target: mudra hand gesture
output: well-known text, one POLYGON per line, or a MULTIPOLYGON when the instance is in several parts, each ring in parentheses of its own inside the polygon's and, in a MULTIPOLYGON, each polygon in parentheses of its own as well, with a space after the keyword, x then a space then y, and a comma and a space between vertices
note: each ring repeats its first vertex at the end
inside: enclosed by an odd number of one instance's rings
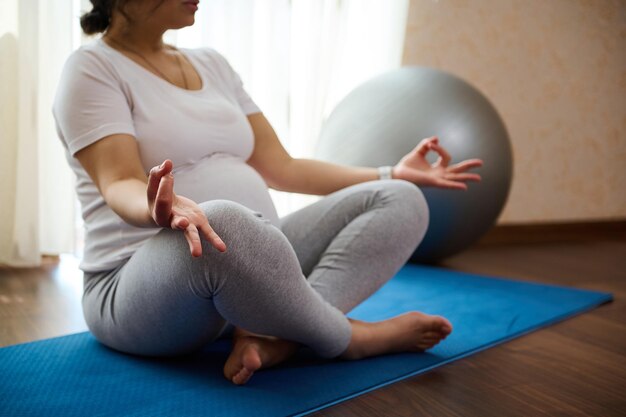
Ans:
POLYGON ((192 200, 175 194, 173 190, 174 178, 172 174, 173 164, 170 160, 166 160, 160 166, 154 167, 150 170, 147 189, 148 204, 151 216, 157 225, 174 229, 183 230, 192 256, 197 257, 202 254, 202 249, 200 237, 200 233, 220 252, 226 252, 226 245, 217 234, 210 225, 202 209, 192 200))
POLYGON ((438 137, 434 136, 422 140, 413 150, 402 158, 393 168, 393 177, 406 180, 421 186, 433 186, 441 188, 467 190, 467 181, 480 181, 480 174, 465 172, 470 169, 482 166, 482 160, 478 159, 471 159, 449 166, 451 158, 447 151, 439 144, 438 137), (431 151, 436 152, 439 156, 438 160, 432 165, 426 160, 426 155, 431 151))

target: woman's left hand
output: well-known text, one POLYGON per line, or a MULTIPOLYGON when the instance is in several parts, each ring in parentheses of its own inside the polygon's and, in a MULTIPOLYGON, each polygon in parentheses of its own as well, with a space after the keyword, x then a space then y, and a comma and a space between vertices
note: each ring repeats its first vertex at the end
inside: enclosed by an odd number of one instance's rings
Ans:
POLYGON ((439 144, 438 137, 434 136, 422 140, 410 153, 403 157, 393 169, 393 178, 402 179, 406 180, 421 186, 433 186, 441 188, 467 190, 467 181, 480 181, 480 174, 465 172, 470 169, 482 166, 483 161, 479 159, 471 159, 449 166, 451 158, 447 151, 439 144), (439 156, 438 160, 432 165, 426 160, 426 155, 431 151, 436 152, 439 156))

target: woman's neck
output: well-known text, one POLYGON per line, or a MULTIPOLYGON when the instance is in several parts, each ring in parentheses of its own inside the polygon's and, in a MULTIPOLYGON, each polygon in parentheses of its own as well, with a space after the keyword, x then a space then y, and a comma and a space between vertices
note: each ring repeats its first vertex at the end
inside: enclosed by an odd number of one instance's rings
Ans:
POLYGON ((121 22, 119 23, 112 21, 110 26, 104 36, 105 39, 112 39, 114 43, 122 44, 135 50, 147 54, 151 54, 159 52, 164 48, 163 38, 164 29, 152 27, 148 25, 135 24, 131 26, 121 22))

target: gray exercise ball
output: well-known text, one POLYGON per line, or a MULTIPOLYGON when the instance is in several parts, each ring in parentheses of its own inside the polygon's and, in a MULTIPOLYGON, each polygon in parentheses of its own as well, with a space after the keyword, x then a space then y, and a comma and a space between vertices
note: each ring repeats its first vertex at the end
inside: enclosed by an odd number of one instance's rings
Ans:
MULTIPOLYGON (((382 74, 366 82, 347 95, 336 107, 323 126, 316 151, 316 158, 345 165, 376 167, 384 165, 394 165, 424 138, 436 135, 452 157, 451 164, 472 158, 481 158, 484 162, 483 167, 472 170, 481 174, 481 183, 469 182, 467 191, 421 187, 430 208, 430 224, 424 239, 410 259, 415 262, 433 263, 460 251, 479 239, 494 223, 506 202, 512 178, 512 152, 506 129, 496 110, 480 92, 465 81, 443 71, 421 67, 405 67, 382 74)), ((431 152, 428 157, 432 163, 437 159, 431 152)))

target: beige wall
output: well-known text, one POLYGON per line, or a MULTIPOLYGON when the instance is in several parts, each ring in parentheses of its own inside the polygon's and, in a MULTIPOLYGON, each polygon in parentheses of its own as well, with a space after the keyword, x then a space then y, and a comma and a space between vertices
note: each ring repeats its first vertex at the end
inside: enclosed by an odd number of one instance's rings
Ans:
POLYGON ((404 55, 404 65, 420 65, 440 68, 464 78, 480 89, 492 102, 502 115, 511 136, 515 161, 513 185, 508 202, 500 219, 501 223, 614 219, 626 219, 626 0, 411 0, 404 55))

